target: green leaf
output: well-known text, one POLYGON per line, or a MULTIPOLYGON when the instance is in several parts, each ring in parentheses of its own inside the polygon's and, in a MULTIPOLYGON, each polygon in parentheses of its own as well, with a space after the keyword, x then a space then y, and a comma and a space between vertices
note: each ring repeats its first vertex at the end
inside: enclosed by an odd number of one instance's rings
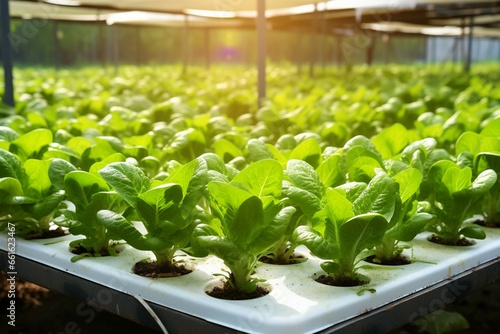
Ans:
POLYGON ((234 158, 238 157, 242 157, 244 155, 241 149, 239 148, 233 143, 228 140, 221 138, 223 139, 219 139, 213 144, 214 152, 219 156, 226 162, 228 162, 234 158))
POLYGON ((376 170, 382 167, 377 160, 371 157, 367 156, 362 156, 350 161, 348 168, 348 176, 349 180, 354 181, 369 182, 376 174, 376 170))
MULTIPOLYGON (((402 161, 397 160, 387 159, 388 160, 384 160, 384 166, 383 168, 389 176, 393 177, 397 174, 410 167, 408 164, 402 161)), ((420 168, 416 168, 416 169, 420 171, 420 168)))
POLYGON ((354 262, 355 258, 365 249, 373 247, 381 242, 388 225, 387 221, 382 215, 374 213, 369 213, 355 216, 347 221, 339 227, 340 242, 340 251, 343 255, 342 256, 350 261, 354 262))
POLYGON ((273 245, 284 235, 289 225, 293 215, 297 210, 293 207, 289 206, 284 208, 266 225, 260 227, 258 232, 252 241, 249 247, 252 249, 253 253, 260 254, 264 252, 273 245))
POLYGON ((326 262, 322 262, 320 265, 321 268, 328 274, 334 274, 340 271, 340 265, 337 263, 329 261, 326 262))
POLYGON ((106 210, 102 210, 97 213, 97 219, 109 230, 114 234, 118 235, 130 245, 135 248, 141 250, 161 251, 165 247, 162 241, 155 238, 148 238, 138 231, 133 224, 122 216, 112 211, 106 210))
POLYGON ((206 161, 207 167, 209 171, 216 171, 224 175, 226 172, 226 167, 224 161, 219 156, 214 153, 205 153, 198 157, 206 161))
MULTIPOLYGON (((326 205, 324 209, 325 214, 329 218, 331 222, 335 224, 337 227, 343 224, 354 216, 353 208, 353 204, 345 197, 341 193, 336 190, 332 189, 327 189, 326 196, 326 205)), ((338 238, 338 236, 335 237, 338 238)))
POLYGON ((370 182, 367 187, 353 203, 353 206, 355 214, 378 213, 384 216, 388 222, 390 221, 394 213, 395 207, 396 196, 398 196, 397 189, 397 185, 385 172, 379 172, 370 182))
POLYGON ((176 152, 183 157, 187 158, 187 160, 191 160, 202 154, 206 145, 206 140, 202 132, 196 129, 190 128, 176 133, 175 134, 170 144, 170 148, 172 152, 176 152))
POLYGON ((95 143, 92 147, 84 153, 88 153, 88 158, 94 161, 101 161, 112 155, 116 153, 120 153, 123 149, 123 144, 118 138, 110 136, 100 136, 93 139, 95 143))
MULTIPOLYGON (((491 169, 487 169, 479 174, 476 178, 472 183, 471 187, 465 191, 477 196, 481 195, 491 189, 496 182, 498 177, 496 172, 491 169)), ((461 196, 461 193, 456 195, 461 196)))
POLYGON ((31 157, 35 158, 37 153, 39 153, 43 148, 48 146, 53 140, 52 132, 47 129, 36 129, 23 135, 18 138, 11 143, 11 151, 17 155, 23 161, 31 157))
POLYGON ((34 198, 43 198, 48 192, 51 186, 51 182, 49 178, 48 172, 51 161, 46 160, 27 159, 24 164, 24 168, 29 178, 30 186, 29 190, 25 194, 34 198))
POLYGON ((292 159, 288 161, 286 170, 288 178, 290 179, 295 187, 302 189, 312 194, 319 199, 321 199, 323 195, 324 191, 324 187, 318 175, 314 169, 311 165, 304 161, 292 159))
POLYGON ((497 118, 490 121, 483 129, 480 133, 480 135, 487 137, 500 137, 500 119, 497 118))
POLYGON ((342 172, 340 165, 341 156, 337 154, 334 154, 320 164, 316 171, 324 187, 334 187, 339 185, 345 181, 345 178, 342 172))
POLYGON ((69 201, 70 201, 76 206, 77 210, 84 210, 87 205, 91 202, 93 195, 101 191, 108 191, 109 187, 103 179, 92 174, 82 171, 72 171, 66 175, 64 180, 65 190, 69 201))
POLYGON ((284 153, 274 146, 270 144, 266 144, 267 147, 272 154, 274 159, 275 159, 284 167, 286 164, 288 160, 288 157, 284 153))
POLYGON ((120 196, 131 206, 135 207, 137 202, 137 196, 149 189, 151 181, 143 172, 141 169, 131 164, 123 162, 116 162, 108 165, 99 171, 99 174, 103 177, 105 181, 111 185, 120 196))
POLYGON ((388 159, 393 157, 400 153, 408 144, 409 140, 406 128, 402 124, 396 123, 391 126, 383 130, 377 135, 371 139, 371 140, 384 159, 388 159))
POLYGON ((121 153, 114 153, 107 156, 107 157, 100 161, 93 163, 88 170, 89 172, 90 173, 99 176, 99 171, 108 165, 114 162, 124 162, 126 161, 126 157, 121 153))
POLYGON ((181 186, 184 198, 182 204, 181 209, 183 216, 187 217, 197 205, 199 201, 203 196, 203 193, 208 181, 207 162, 201 158, 193 160, 181 167, 175 170, 168 178, 163 181, 165 183, 175 183, 181 186))
POLYGON ((369 139, 363 136, 355 136, 347 142, 344 146, 343 151, 343 155, 345 159, 347 166, 349 166, 351 162, 358 158, 362 156, 366 156, 370 157, 374 159, 378 162, 379 166, 383 166, 383 159, 375 146, 369 139))
POLYGON ((20 183, 23 189, 28 189, 30 185, 29 186, 29 181, 28 176, 25 171, 21 162, 15 155, 5 150, 0 149, 0 178, 7 177, 11 177, 17 179, 20 183))
POLYGON ((298 144, 297 140, 296 139, 293 135, 289 134, 285 134, 281 136, 280 137, 276 142, 276 146, 279 150, 284 151, 292 151, 298 144))
POLYGON ((0 126, 0 141, 12 142, 13 141, 19 137, 18 133, 12 129, 8 127, 4 126, 0 126))
POLYGON ((484 152, 485 153, 480 153, 476 158, 475 164, 477 165, 479 162, 476 160, 483 159, 487 162, 487 166, 492 169, 499 174, 500 174, 500 153, 496 153, 484 152))
POLYGON ((17 179, 9 177, 4 177, 6 178, 0 178, 0 203, 5 203, 5 201, 8 197, 19 196, 23 196, 23 191, 20 183, 17 179))
POLYGON ((298 226, 293 236, 293 241, 306 246, 310 250, 312 254, 322 259, 333 259, 337 257, 338 253, 338 247, 336 244, 324 239, 322 235, 317 231, 308 226, 298 226))
POLYGON ((442 180, 443 184, 447 187, 450 192, 450 194, 454 194, 460 191, 470 187, 472 184, 472 170, 469 168, 460 169, 457 167, 453 168, 449 168, 444 174, 442 180))
POLYGON ((66 145, 75 152, 81 157, 82 157, 84 152, 89 148, 95 144, 89 139, 84 137, 72 137, 74 138, 69 139, 66 145))
POLYGON ((227 222, 227 237, 242 248, 246 248, 254 240, 255 236, 259 229, 263 224, 263 217, 264 215, 262 206, 262 202, 257 196, 251 196, 241 204, 237 210, 233 222, 227 222))
POLYGON ((58 190, 64 190, 64 178, 69 172, 76 171, 76 167, 67 161, 62 159, 53 159, 50 164, 48 171, 48 175, 51 183, 54 188, 58 190))
POLYGON ((458 138, 456 142, 455 148, 456 156, 463 152, 469 152, 473 154, 473 155, 477 155, 481 150, 481 146, 482 136, 474 132, 465 132, 458 138))
POLYGON ((137 210, 143 219, 143 220, 148 231, 153 235, 157 236, 164 233, 170 235, 185 227, 186 223, 182 217, 177 206, 182 201, 182 188, 176 184, 163 184, 163 185, 153 188, 139 195, 137 199, 137 210))
POLYGON ((252 164, 244 169, 233 178, 231 182, 233 184, 241 184, 252 194, 258 197, 261 197, 270 195, 278 197, 280 195, 283 176, 283 170, 280 164, 275 160, 261 160, 252 164))
POLYGON ((261 160, 270 159, 275 159, 274 155, 271 152, 266 144, 266 143, 261 140, 253 138, 248 141, 247 147, 249 159, 254 162, 261 160))
POLYGON ((484 231, 480 226, 476 225, 469 225, 463 228, 458 232, 468 238, 479 239, 481 240, 486 238, 486 235, 484 231))
POLYGON ((424 138, 424 139, 413 142, 408 145, 403 151, 401 156, 401 160, 409 164, 410 164, 414 156, 415 152, 419 151, 424 153, 425 157, 429 151, 430 153, 437 145, 437 141, 433 138, 424 138))
POLYGON ((412 241, 418 234, 422 232, 425 227, 432 221, 433 217, 431 214, 425 213, 414 213, 408 220, 395 225, 395 226, 386 232, 386 236, 395 240, 407 242, 412 241))
POLYGON ((47 196, 42 198, 42 200, 38 201, 32 206, 26 206, 24 209, 32 215, 32 218, 36 219, 41 224, 40 220, 41 220, 47 216, 51 215, 57 208, 65 197, 64 191, 59 191, 52 193, 47 196))
POLYGON ((422 180, 422 176, 419 170, 414 168, 409 168, 400 172, 391 178, 398 183, 399 187, 399 194, 401 198, 402 203, 404 203, 414 196, 418 191, 420 187, 422 180))
POLYGON ((226 228, 225 224, 226 220, 232 222, 240 205, 252 195, 250 193, 232 185, 225 183, 212 181, 208 183, 208 189, 210 196, 210 205, 215 216, 221 220, 224 229, 226 228))
POLYGON ((294 159, 306 161, 308 163, 313 167, 316 168, 319 166, 321 158, 321 149, 319 144, 317 140, 313 138, 308 138, 310 139, 305 140, 299 144, 294 148, 290 154, 289 159, 294 159))
POLYGON ((334 189, 342 193, 350 202, 354 202, 361 194, 366 188, 367 184, 363 182, 348 182, 346 183, 341 185, 337 187, 334 189))
POLYGON ((95 193, 91 196, 90 203, 86 207, 77 209, 77 218, 83 226, 90 226, 94 228, 94 231, 84 231, 80 234, 85 234, 88 238, 93 239, 106 238, 107 235, 98 236, 102 233, 102 224, 98 223, 96 215, 99 210, 111 210, 115 212, 122 212, 126 207, 122 199, 116 192, 110 191, 100 191, 95 193))
POLYGON ((219 236, 213 235, 201 235, 196 237, 194 242, 198 245, 195 249, 195 254, 198 255, 198 254, 203 255, 208 253, 213 254, 217 257, 224 260, 234 261, 238 261, 238 259, 241 259, 242 253, 240 247, 231 241, 219 236), (204 250, 206 252, 200 252, 200 250, 204 250))
POLYGON ((299 206, 306 216, 310 219, 321 209, 321 198, 319 198, 312 193, 306 190, 291 186, 283 189, 285 195, 289 198, 298 206, 299 206))

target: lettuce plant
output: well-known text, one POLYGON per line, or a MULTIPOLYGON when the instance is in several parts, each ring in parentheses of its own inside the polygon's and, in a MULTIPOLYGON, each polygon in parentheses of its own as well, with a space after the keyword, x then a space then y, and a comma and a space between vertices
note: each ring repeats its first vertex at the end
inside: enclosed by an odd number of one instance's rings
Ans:
POLYGON ((422 179, 421 173, 416 168, 408 168, 401 171, 391 178, 397 185, 397 190, 394 187, 381 185, 382 189, 393 189, 395 192, 395 208, 394 213, 389 221, 389 226, 380 244, 374 247, 375 262, 388 263, 394 262, 397 263, 401 253, 406 247, 399 242, 408 242, 414 239, 416 235, 423 231, 433 218, 431 214, 419 211, 419 203, 416 199, 418 195, 419 189, 422 179))
POLYGON ((481 160, 485 161, 487 166, 496 172, 497 177, 497 181, 495 183, 486 194, 483 203, 482 212, 484 216, 485 220, 485 226, 492 227, 496 227, 500 226, 500 153, 485 152, 479 154, 475 160, 476 172, 481 160))
POLYGON ((62 179, 67 172, 76 169, 71 164, 64 160, 58 159, 46 160, 28 159, 23 163, 13 154, 0 148, 0 223, 3 227, 8 221, 17 224, 16 233, 24 237, 30 235, 34 237, 43 237, 50 229, 52 219, 56 210, 65 198, 62 179))
POLYGON ((179 168, 162 181, 148 179, 142 170, 132 164, 121 162, 111 163, 98 172, 114 189, 137 213, 146 231, 144 235, 132 222, 119 213, 108 210, 102 210, 97 213, 97 218, 111 233, 114 237, 121 238, 136 249, 152 251, 156 258, 157 269, 168 271, 175 270, 175 253, 188 245, 193 230, 199 221, 195 218, 198 212, 197 205, 202 197, 207 180, 207 166, 204 159, 196 159, 179 168))
POLYGON ((329 187, 337 186, 344 182, 344 178, 339 167, 339 161, 342 156, 334 154, 324 161, 315 170, 308 162, 301 160, 292 159, 287 162, 286 177, 284 182, 283 193, 291 203, 298 210, 285 234, 282 236, 282 242, 278 243, 272 254, 276 261, 283 263, 288 263, 293 260, 292 255, 296 246, 293 242, 292 235, 296 227, 303 224, 310 224, 316 212, 320 211, 324 203, 325 190, 329 187))
POLYGON ((373 143, 366 137, 359 135, 349 140, 342 149, 342 158, 340 161, 340 166, 347 177, 348 181, 355 182, 363 182, 367 183, 376 175, 375 168, 383 168, 384 164, 382 156, 373 143))
MULTIPOLYGON (((383 238, 382 242, 374 248, 374 261, 385 263, 399 262, 398 257, 406 246, 399 243, 411 241, 432 220, 432 214, 417 212, 419 205, 417 199, 422 181, 422 175, 427 159, 433 159, 430 153, 435 148, 436 140, 428 139, 418 141, 406 146, 409 140, 407 131, 401 124, 395 124, 370 140, 362 136, 358 136, 346 143, 343 151, 345 166, 350 180, 368 182, 368 188, 373 189, 372 195, 380 201, 368 211, 354 211, 358 213, 376 212, 384 215, 389 222, 388 229, 383 238)), ((348 194, 348 198, 355 203, 364 202, 348 194)))
POLYGON ((105 226, 97 218, 97 212, 101 210, 111 210, 122 213, 127 207, 126 203, 122 199, 116 192, 111 191, 108 185, 99 174, 82 171, 72 171, 65 176, 64 183, 67 195, 67 199, 74 204, 74 209, 65 209, 59 210, 58 215, 54 218, 54 223, 62 227, 66 227, 74 235, 82 235, 86 238, 74 240, 70 243, 70 247, 78 251, 79 255, 72 258, 73 262, 83 257, 90 256, 113 255, 117 254, 111 244, 111 238, 105 226))
POLYGON ((209 254, 213 254, 222 259, 230 272, 226 282, 236 290, 248 293, 254 292, 260 280, 251 277, 261 256, 266 254, 281 237, 286 230, 295 209, 289 206, 285 207, 281 204, 275 204, 273 197, 260 198, 231 184, 218 182, 210 182, 208 186, 212 198, 211 205, 212 213, 217 219, 212 220, 210 224, 201 224, 196 228, 193 242, 194 256, 205 256, 209 254))
POLYGON ((273 160, 262 160, 249 166, 234 177, 231 183, 214 181, 208 184, 210 210, 214 218, 210 220, 209 224, 201 224, 195 230, 193 241, 193 255, 198 256, 205 256, 209 254, 213 254, 222 259, 230 272, 225 282, 235 290, 250 294, 257 289, 257 283, 261 280, 251 277, 258 261, 261 256, 269 253, 280 240, 288 228, 292 217, 296 210, 292 206, 287 206, 277 198, 281 192, 283 172, 279 163, 273 160))
MULTIPOLYGON (((280 163, 274 160, 263 159, 257 162, 244 169, 233 178, 231 183, 239 186, 243 186, 246 190, 264 200, 269 196, 271 196, 277 199, 282 197, 282 191, 285 195, 285 189, 282 189, 284 173, 280 163)), ((287 264, 300 261, 300 258, 296 257, 294 253, 295 247, 291 240, 292 233, 300 221, 300 215, 297 211, 290 219, 286 229, 283 233, 278 241, 274 243, 265 256, 274 263, 283 264, 287 264)), ((285 200, 284 203, 289 205, 292 204, 285 200)), ((300 161, 308 166, 306 162, 300 161)))
POLYGON ((461 159, 467 165, 473 168, 474 176, 486 169, 491 169, 495 171, 497 175, 497 181, 486 194, 483 200, 483 205, 481 209, 478 213, 483 215, 485 220, 484 225, 492 227, 500 225, 500 136, 500 120, 495 120, 488 124, 479 134, 471 132, 465 132, 459 137, 456 143, 456 153, 461 159))
POLYGON ((485 232, 477 225, 470 225, 464 226, 464 221, 478 211, 477 205, 481 206, 484 198, 487 193, 494 185, 497 180, 497 174, 491 169, 483 170, 474 180, 472 176, 472 170, 470 167, 460 168, 455 162, 445 160, 434 163, 429 171, 429 177, 432 181, 433 185, 433 191, 429 200, 432 206, 432 213, 436 215, 438 221, 430 225, 429 230, 442 239, 445 244, 456 244, 460 239, 462 235, 469 238, 478 239, 485 239, 485 232))
POLYGON ((324 208, 318 212, 312 226, 299 226, 294 233, 295 241, 306 246, 312 254, 326 261, 321 264, 321 268, 332 278, 336 280, 352 280, 366 283, 366 279, 357 273, 357 263, 364 258, 360 255, 365 249, 370 249, 380 243, 387 228, 387 219, 379 213, 356 214, 352 203, 340 191, 330 188, 326 190, 324 208))

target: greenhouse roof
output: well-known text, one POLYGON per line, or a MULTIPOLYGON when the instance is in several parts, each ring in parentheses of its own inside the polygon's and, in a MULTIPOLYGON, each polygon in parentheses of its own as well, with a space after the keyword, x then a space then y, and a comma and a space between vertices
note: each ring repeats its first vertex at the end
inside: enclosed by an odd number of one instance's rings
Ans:
MULTIPOLYGON (((473 1, 466 0, 338 0, 317 2, 313 0, 266 0, 266 16, 269 22, 268 28, 304 30, 319 29, 318 21, 324 21, 330 29, 360 27, 380 31, 406 33, 414 33, 435 35, 442 31, 444 35, 460 34, 466 30, 458 29, 428 29, 432 27, 461 27, 469 25, 468 18, 474 17, 474 25, 485 28, 474 32, 475 36, 495 37, 499 35, 500 23, 500 1, 486 0, 473 1)), ((209 1, 189 0, 178 1, 170 0, 49 0, 40 1, 27 0, 23 1, 10 1, 11 17, 36 18, 75 21, 105 21, 109 24, 119 23, 126 24, 172 26, 183 26, 187 20, 190 27, 255 27, 255 21, 257 0, 213 0, 209 1)))

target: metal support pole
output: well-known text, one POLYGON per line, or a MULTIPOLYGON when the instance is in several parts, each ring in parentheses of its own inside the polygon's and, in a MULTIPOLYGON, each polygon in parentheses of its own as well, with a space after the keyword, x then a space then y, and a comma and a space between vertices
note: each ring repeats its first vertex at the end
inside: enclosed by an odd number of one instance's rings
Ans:
POLYGON ((375 46, 376 41, 376 37, 370 37, 369 45, 368 46, 366 52, 366 62, 368 66, 371 66, 373 62, 375 46))
POLYGON ((470 71, 472 56, 473 33, 473 31, 474 19, 472 15, 470 18, 469 25, 468 44, 468 47, 467 56, 464 68, 465 72, 469 72, 470 71))
POLYGON ((257 58, 258 80, 258 107, 261 107, 266 97, 266 12, 265 14, 266 5, 265 0, 257 0, 257 20, 256 24, 257 36, 257 58))
POLYGON ((9 0, 0 0, 0 22, 2 50, 2 58, 4 73, 4 94, 3 99, 4 103, 13 107, 15 106, 14 97, 13 74, 13 58, 12 51, 10 45, 9 39, 10 31, 10 21, 9 0))

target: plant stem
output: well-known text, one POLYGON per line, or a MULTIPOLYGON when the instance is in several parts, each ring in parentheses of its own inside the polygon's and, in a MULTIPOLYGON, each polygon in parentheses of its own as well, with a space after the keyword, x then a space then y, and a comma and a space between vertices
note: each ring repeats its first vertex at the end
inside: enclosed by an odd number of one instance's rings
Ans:
POLYGON ((235 289, 249 293, 255 291, 256 285, 252 282, 251 277, 259 257, 248 255, 246 257, 239 260, 238 262, 234 263, 225 262, 226 266, 230 269, 235 289))
POLYGON ((165 250, 159 251, 153 251, 154 255, 155 255, 158 268, 170 268, 174 267, 174 256, 176 249, 172 247, 165 250))

